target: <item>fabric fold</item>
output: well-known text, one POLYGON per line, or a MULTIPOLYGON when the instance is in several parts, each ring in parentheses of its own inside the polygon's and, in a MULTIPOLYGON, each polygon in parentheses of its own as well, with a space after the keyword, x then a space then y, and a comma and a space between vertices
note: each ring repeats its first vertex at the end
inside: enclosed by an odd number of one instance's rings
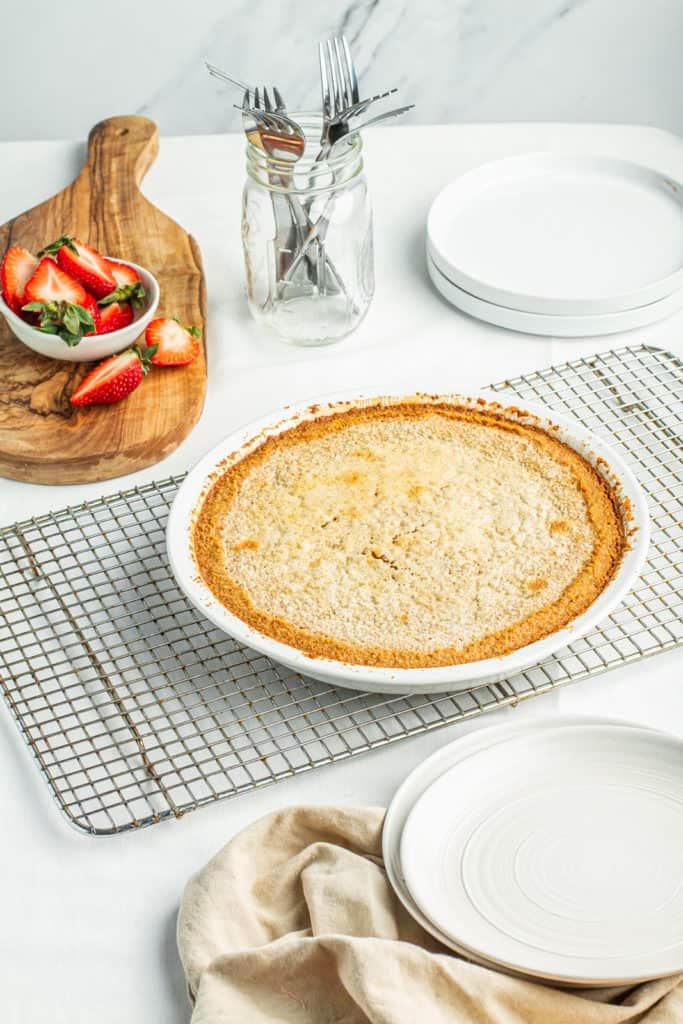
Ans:
POLYGON ((410 917, 396 898, 384 872, 381 855, 383 809, 304 806, 279 811, 255 822, 234 838, 186 885, 178 920, 178 946, 194 1007, 192 1024, 263 1024, 280 1021, 290 1024, 503 1024, 673 1024, 683 1021, 683 974, 625 989, 566 990, 509 976, 461 959, 434 940, 410 917))

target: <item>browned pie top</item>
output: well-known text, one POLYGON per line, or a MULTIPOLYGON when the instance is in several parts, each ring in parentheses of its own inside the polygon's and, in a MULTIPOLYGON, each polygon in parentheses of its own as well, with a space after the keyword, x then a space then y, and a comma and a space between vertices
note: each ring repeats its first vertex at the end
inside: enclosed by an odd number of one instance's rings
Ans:
POLYGON ((603 477, 579 454, 542 428, 518 423, 493 410, 414 400, 385 400, 308 420, 267 440, 225 470, 212 485, 195 519, 193 552, 204 583, 227 609, 261 632, 313 656, 334 658, 348 663, 392 667, 444 666, 502 655, 557 631, 587 609, 611 578, 627 544, 616 497, 603 477))

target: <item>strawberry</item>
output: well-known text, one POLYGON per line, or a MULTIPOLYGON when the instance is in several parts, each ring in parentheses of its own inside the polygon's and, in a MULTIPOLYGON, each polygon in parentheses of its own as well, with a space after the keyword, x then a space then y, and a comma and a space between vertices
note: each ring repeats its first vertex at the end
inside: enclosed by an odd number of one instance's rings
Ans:
POLYGON ((24 301, 24 290, 27 283, 33 274, 39 262, 28 250, 21 246, 13 246, 5 253, 0 270, 3 295, 7 304, 15 313, 19 314, 24 301))
POLYGON ((127 326, 133 321, 134 317, 133 310, 130 304, 126 303, 113 302, 100 309, 98 333, 101 334, 110 333, 127 326))
POLYGON ((91 316, 94 324, 94 330, 85 335, 87 337, 100 333, 100 309, 94 297, 88 293, 86 293, 86 298, 83 304, 83 306, 91 316))
POLYGON ((75 280, 57 265, 54 260, 48 257, 44 257, 40 261, 35 271, 26 284, 24 292, 24 298, 28 303, 39 302, 63 302, 82 306, 85 300, 86 292, 79 282, 75 280))
MULTIPOLYGON (((34 301, 23 305, 22 310, 36 316, 35 325, 40 332, 59 336, 70 347, 77 346, 85 335, 94 333, 94 320, 90 311, 83 306, 64 301, 38 302, 34 301)), ((87 296, 88 301, 92 298, 87 296)))
POLYGON ((114 279, 117 286, 122 286, 128 284, 134 284, 140 280, 136 271, 131 267, 125 264, 105 258, 104 263, 107 269, 114 279))
POLYGON ((95 404, 112 404, 125 398, 137 388, 150 367, 150 356, 154 354, 148 351, 144 353, 134 347, 105 360, 87 375, 69 400, 76 406, 83 406, 95 404))
POLYGON ((116 281, 106 266, 104 257, 91 247, 71 236, 64 235, 40 251, 39 256, 50 255, 55 256, 59 266, 77 280, 93 295, 99 299, 112 292, 116 287, 116 281))
POLYGON ((200 351, 200 342, 201 330, 196 327, 184 326, 177 317, 174 318, 159 318, 154 320, 148 325, 145 335, 147 345, 157 348, 152 358, 152 362, 156 365, 165 366, 179 366, 188 364, 196 358, 200 351))

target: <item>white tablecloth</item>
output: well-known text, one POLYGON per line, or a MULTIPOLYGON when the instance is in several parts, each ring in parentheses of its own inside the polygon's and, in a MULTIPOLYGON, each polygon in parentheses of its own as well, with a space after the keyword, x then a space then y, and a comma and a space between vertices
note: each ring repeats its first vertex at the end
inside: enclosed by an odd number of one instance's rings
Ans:
MULTIPOLYGON (((209 385, 204 416, 189 438, 164 462, 137 475, 99 484, 58 488, 0 480, 0 524, 183 470, 232 428, 286 402, 351 386, 372 384, 464 390, 600 350, 644 342, 683 354, 683 312, 655 326, 607 338, 565 341, 506 333, 458 314, 437 295, 427 280, 423 254, 425 216, 432 196, 453 175, 491 158, 544 149, 583 151, 636 159, 680 178, 683 174, 683 141, 660 130, 621 126, 466 125, 444 127, 386 128, 367 135, 366 162, 375 208, 377 293, 369 314, 355 335, 335 347, 311 350, 289 347, 262 335, 248 317, 244 296, 239 227, 240 192, 244 173, 241 136, 165 139, 143 186, 148 197, 194 234, 203 250, 209 297, 209 385)), ((4 706, 0 712, 0 796, 3 818, 0 860, 3 926, 0 930, 0 1010, 3 1024, 121 1024, 175 1024, 187 1020, 188 1008, 175 948, 174 927, 179 896, 186 878, 242 826, 267 811, 293 802, 386 803, 404 775, 430 752, 464 731, 514 716, 544 715, 557 710, 606 714, 663 727, 683 735, 682 652, 671 652, 462 725, 421 736, 205 809, 136 834, 97 840, 73 832, 57 811, 4 706)), ((64 186, 76 174, 83 156, 83 144, 34 142, 0 145, 0 222, 64 186)))

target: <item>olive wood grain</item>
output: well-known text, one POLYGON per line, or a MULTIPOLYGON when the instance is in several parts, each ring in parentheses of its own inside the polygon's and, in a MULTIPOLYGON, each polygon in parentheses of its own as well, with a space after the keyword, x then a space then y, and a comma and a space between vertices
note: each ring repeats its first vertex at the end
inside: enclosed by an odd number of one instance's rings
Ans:
MULTIPOLYGON (((139 470, 164 458, 186 437, 200 416, 206 389, 206 359, 204 343, 199 358, 185 368, 154 368, 135 392, 118 404, 74 409, 68 399, 93 364, 60 362, 37 355, 17 340, 0 317, 0 475, 33 483, 68 484, 106 479, 139 470)), ((157 155, 159 145, 156 125, 141 116, 120 116, 100 122, 90 132, 86 164, 74 182, 55 196, 16 217, 0 228, 0 254, 15 243, 34 251, 63 234, 74 235, 105 254, 131 260, 149 269, 159 281, 161 296, 158 315, 178 315, 183 322, 205 328, 205 286, 200 251, 194 239, 141 195, 138 186, 157 155)))

